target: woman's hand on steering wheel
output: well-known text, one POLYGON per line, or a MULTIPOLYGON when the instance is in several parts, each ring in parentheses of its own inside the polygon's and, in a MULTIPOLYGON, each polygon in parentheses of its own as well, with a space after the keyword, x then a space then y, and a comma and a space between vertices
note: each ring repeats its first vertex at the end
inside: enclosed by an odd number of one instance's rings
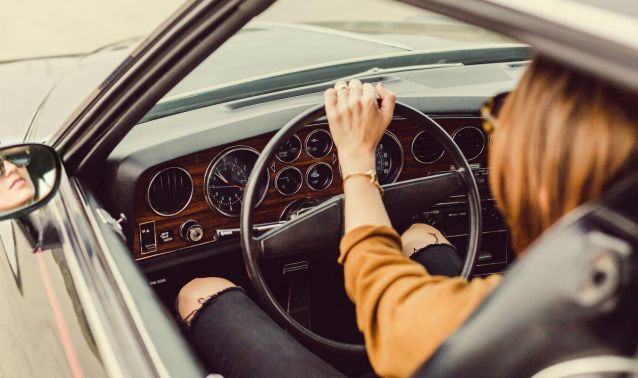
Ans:
POLYGON ((347 84, 343 81, 336 82, 334 89, 328 89, 325 93, 325 108, 331 133, 339 155, 341 169, 344 176, 349 173, 372 170, 375 168, 375 149, 393 118, 396 95, 379 84, 375 87, 369 83, 363 84, 358 79, 353 79, 347 84), (380 108, 377 102, 377 93, 381 100, 380 108))

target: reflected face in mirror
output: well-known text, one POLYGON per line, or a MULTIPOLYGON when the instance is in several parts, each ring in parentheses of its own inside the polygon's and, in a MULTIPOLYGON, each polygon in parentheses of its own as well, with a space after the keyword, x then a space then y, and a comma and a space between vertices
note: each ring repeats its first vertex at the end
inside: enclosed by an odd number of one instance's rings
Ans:
POLYGON ((34 185, 27 170, 27 166, 30 160, 29 151, 25 150, 4 156, 0 156, 1 169, 0 184, 0 212, 5 212, 25 206, 34 200, 35 192, 34 185))
POLYGON ((0 220, 20 218, 43 206, 56 193, 61 175, 61 163, 55 150, 49 146, 38 144, 21 144, 23 145, 0 146, 0 220))

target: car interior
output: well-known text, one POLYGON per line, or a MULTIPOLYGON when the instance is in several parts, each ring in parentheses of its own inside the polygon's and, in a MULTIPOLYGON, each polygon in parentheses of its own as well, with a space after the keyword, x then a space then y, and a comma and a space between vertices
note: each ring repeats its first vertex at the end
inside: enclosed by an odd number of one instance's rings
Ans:
MULTIPOLYGON (((275 135, 304 111, 323 102, 323 93, 336 79, 352 76, 346 63, 331 67, 335 72, 331 80, 270 91, 257 91, 225 101, 207 101, 205 94, 189 94, 175 101, 160 102, 118 145, 109 157, 100 176, 102 182, 91 186, 109 214, 124 214, 123 232, 131 255, 160 299, 173 316, 175 299, 181 287, 195 277, 217 276, 226 278, 243 287, 256 303, 261 303, 247 272, 242 252, 241 217, 249 178, 263 151, 275 135), (196 103, 188 107, 178 101, 196 103)), ((471 278, 505 272, 515 259, 507 227, 488 188, 490 139, 483 129, 479 108, 487 98, 515 87, 533 53, 530 47, 513 43, 503 43, 497 46, 430 52, 416 52, 395 62, 391 70, 367 71, 359 77, 363 82, 380 83, 398 94, 398 101, 425 114, 446 132, 466 159, 480 196, 480 244, 471 278)), ((259 183, 253 188, 252 229, 256 235, 266 235, 302 217, 343 192, 338 158, 325 117, 319 113, 314 119, 305 120, 277 146, 259 173, 259 183)), ((337 261, 339 234, 336 242, 298 244, 296 253, 272 254, 259 261, 259 268, 275 300, 295 321, 322 337, 344 343, 361 344, 363 339, 356 326, 354 308, 344 291, 343 272, 337 261)), ((397 113, 376 150, 376 168, 381 184, 388 188, 426 178, 457 171, 459 166, 422 118, 397 113)), ((440 229, 465 260, 471 222, 468 195, 460 189, 433 204, 416 200, 394 225, 400 233, 414 223, 428 223, 440 229)), ((359 374, 370 370, 365 359, 317 347, 316 352, 348 374, 359 374)), ((318 228, 331 229, 330 218, 323 224, 313 224, 318 228)))
MULTIPOLYGON (((240 214, 246 182, 260 153, 278 129, 310 104, 321 103, 324 86, 304 96, 282 94, 275 98, 242 100, 159 118, 138 124, 110 156, 104 177, 114 184, 112 190, 104 194, 112 214, 124 213, 130 221, 124 227, 131 253, 166 306, 171 310, 180 287, 195 277, 222 276, 241 286, 254 295, 242 261, 240 238, 240 214)), ((410 104, 431 117, 453 138, 469 163, 480 192, 483 228, 481 247, 474 276, 503 272, 514 259, 507 228, 490 194, 488 183, 489 170, 487 164, 490 141, 483 131, 479 108, 484 99, 497 92, 512 89, 527 65, 522 55, 518 61, 406 71, 365 79, 371 82, 379 81, 400 95, 400 101, 410 104)), ((264 171, 254 212, 255 228, 261 233, 275 228, 342 192, 338 158, 324 116, 304 126, 281 146, 264 171)), ((336 262, 337 246, 328 251, 315 251, 311 246, 301 246, 299 255, 269 258, 263 261, 261 268, 276 298, 298 320, 322 336, 345 342, 362 342, 362 336, 356 328, 353 306, 344 293, 342 269, 336 262)), ((448 172, 455 169, 454 163, 428 131, 416 120, 396 115, 377 149, 377 169, 382 184, 401 182, 448 172)), ((466 249, 468 229, 468 206, 462 191, 428 207, 413 206, 402 231, 412 223, 427 223, 438 227, 461 253, 466 249)))

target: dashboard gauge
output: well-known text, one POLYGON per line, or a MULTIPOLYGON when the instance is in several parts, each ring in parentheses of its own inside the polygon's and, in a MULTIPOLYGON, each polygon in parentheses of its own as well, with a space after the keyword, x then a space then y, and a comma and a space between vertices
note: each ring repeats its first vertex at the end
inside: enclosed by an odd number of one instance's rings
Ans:
POLYGON ((302 174, 300 170, 294 167, 286 167, 277 173, 275 180, 275 187, 280 194, 287 195, 292 195, 298 192, 302 186, 303 178, 302 174))
POLYGON ((412 146, 411 147, 414 158, 419 162, 425 164, 430 164, 439 160, 444 155, 444 149, 430 134, 425 131, 420 131, 415 137, 412 142, 412 146))
POLYGON ((322 158, 328 155, 331 150, 333 145, 333 141, 331 135, 327 130, 322 129, 318 129, 309 133, 306 139, 305 144, 306 153, 313 158, 318 159, 322 158))
POLYGON ((290 163, 295 161, 301 154, 302 144, 301 139, 296 135, 292 135, 294 136, 284 143, 277 151, 276 156, 278 160, 284 163, 290 163))
POLYGON ((478 157, 484 149, 484 145, 485 139, 482 131, 475 127, 471 126, 466 126, 454 131, 453 138, 467 160, 472 160, 478 157))
POLYGON ((319 191, 323 190, 329 187, 333 180, 333 171, 331 166, 326 163, 321 162, 313 164, 309 167, 306 173, 306 178, 307 184, 312 190, 319 191))
POLYGON ((378 145, 375 152, 376 162, 376 170, 379 182, 385 184, 395 182, 399 176, 403 167, 404 161, 403 149, 400 142, 396 136, 390 132, 386 131, 378 145))
MULTIPOLYGON (((251 148, 242 146, 232 148, 223 153, 211 162, 206 172, 205 177, 204 189, 206 200, 210 207, 215 209, 224 215, 235 217, 240 215, 245 190, 250 174, 259 155, 257 151, 251 148)), ((269 182, 269 175, 267 171, 264 171, 258 191, 258 196, 259 200, 256 206, 262 201, 266 194, 269 182)))

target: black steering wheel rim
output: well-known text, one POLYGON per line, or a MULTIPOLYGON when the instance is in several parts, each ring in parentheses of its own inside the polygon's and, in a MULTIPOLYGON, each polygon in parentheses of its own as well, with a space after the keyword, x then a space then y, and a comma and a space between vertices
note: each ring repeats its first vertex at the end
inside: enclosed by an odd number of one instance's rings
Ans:
MULTIPOLYGON (((287 329, 303 343, 310 347, 315 347, 325 350, 348 354, 365 354, 365 345, 340 342, 323 337, 307 329, 286 312, 268 288, 258 263, 263 246, 253 232, 254 226, 254 214, 261 172, 268 167, 280 145, 286 141, 303 126, 326 115, 324 105, 320 104, 312 107, 291 120, 274 135, 262 151, 250 175, 245 192, 241 215, 241 244, 244 261, 248 276, 257 294, 261 299, 270 315, 283 327, 287 329)), ((444 129, 427 115, 407 105, 397 102, 395 108, 395 115, 417 120, 443 147, 445 151, 452 159, 457 169, 458 176, 465 191, 469 208, 468 239, 465 261, 460 275, 468 280, 477 261, 482 227, 480 199, 477 185, 468 163, 458 146, 444 129)))

